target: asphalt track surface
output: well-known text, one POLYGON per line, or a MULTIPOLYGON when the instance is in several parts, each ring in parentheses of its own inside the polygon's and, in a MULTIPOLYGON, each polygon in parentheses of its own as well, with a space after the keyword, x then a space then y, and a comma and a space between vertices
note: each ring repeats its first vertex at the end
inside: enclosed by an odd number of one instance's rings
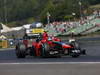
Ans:
MULTIPOLYGON (((0 63, 7 63, 8 61, 8 63, 12 62, 16 63, 14 62, 20 62, 18 63, 23 62, 99 62, 100 60, 100 38, 98 37, 94 38, 85 38, 77 39, 78 43, 79 43, 81 48, 83 49, 87 49, 86 50, 87 55, 81 55, 81 56, 77 58, 73 58, 70 56, 62 56, 62 58, 44 58, 36 57, 28 56, 24 59, 18 59, 15 54, 15 50, 14 49, 10 49, 0 50, 0 63)), ((64 41, 66 38, 63 38, 64 41)))
POLYGON ((89 63, 74 63, 70 64, 70 63, 68 64, 64 63, 60 64, 55 63, 51 64, 0 64, 0 75, 100 75, 100 63, 95 63, 97 64, 92 63, 88 64, 89 63))
POLYGON ((44 58, 27 56, 25 59, 20 59, 16 58, 15 51, 16 50, 12 49, 0 50, 0 75, 100 75, 100 38, 84 38, 86 39, 81 38, 83 39, 78 39, 78 43, 79 42, 81 47, 87 50, 87 55, 81 56, 77 58, 73 58, 69 56, 65 56, 61 58, 44 58))

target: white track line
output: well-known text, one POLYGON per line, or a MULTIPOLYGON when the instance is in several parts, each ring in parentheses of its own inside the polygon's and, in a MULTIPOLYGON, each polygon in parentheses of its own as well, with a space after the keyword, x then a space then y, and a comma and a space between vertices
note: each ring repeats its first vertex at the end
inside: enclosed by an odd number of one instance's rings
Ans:
POLYGON ((49 64, 47 65, 52 64, 50 65, 55 64, 59 64, 57 65, 66 64, 100 64, 100 62, 37 62, 29 63, 25 62, 27 63, 0 63, 0 65, 40 65, 38 64, 42 65, 42 64, 44 65, 49 64))
POLYGON ((0 50, 1 51, 12 50, 16 48, 3 48, 1 49, 0 50))

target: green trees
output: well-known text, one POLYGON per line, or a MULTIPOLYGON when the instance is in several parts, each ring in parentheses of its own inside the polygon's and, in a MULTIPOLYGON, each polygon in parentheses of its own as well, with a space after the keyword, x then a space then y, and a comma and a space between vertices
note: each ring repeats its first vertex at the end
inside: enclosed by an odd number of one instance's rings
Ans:
POLYGON ((50 20, 53 21, 61 21, 68 20, 69 17, 70 19, 73 18, 72 13, 76 13, 76 15, 74 17, 78 18, 80 15, 80 8, 79 1, 81 1, 82 5, 82 7, 81 5, 82 11, 83 11, 88 8, 89 5, 92 4, 100 3, 100 1, 98 0, 0 0, 0 21, 4 23, 6 23, 6 19, 8 24, 9 23, 13 22, 14 24, 18 23, 16 24, 19 25, 26 23, 31 23, 33 21, 41 21, 45 23, 47 23, 46 16, 47 16, 47 12, 49 12, 51 16, 50 15, 50 20))

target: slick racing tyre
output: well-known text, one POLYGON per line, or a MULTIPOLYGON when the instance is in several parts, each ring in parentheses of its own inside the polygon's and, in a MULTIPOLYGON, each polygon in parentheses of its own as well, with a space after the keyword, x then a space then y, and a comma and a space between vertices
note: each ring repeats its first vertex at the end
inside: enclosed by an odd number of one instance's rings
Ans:
POLYGON ((76 58, 80 56, 79 54, 75 54, 71 55, 73 58, 76 58))
POLYGON ((68 54, 74 58, 76 58, 80 56, 81 52, 80 50, 73 48, 69 51, 71 52, 68 54))
POLYGON ((16 47, 16 54, 17 58, 25 58, 26 56, 26 50, 25 45, 21 43, 22 44, 18 44, 16 47))

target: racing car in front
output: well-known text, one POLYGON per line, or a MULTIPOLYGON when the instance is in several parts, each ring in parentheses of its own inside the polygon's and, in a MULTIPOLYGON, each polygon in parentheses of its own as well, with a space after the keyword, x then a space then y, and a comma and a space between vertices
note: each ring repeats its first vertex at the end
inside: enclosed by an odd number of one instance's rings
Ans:
POLYGON ((74 57, 78 57, 83 54, 86 54, 86 51, 81 49, 76 41, 64 42, 62 42, 59 38, 55 37, 49 37, 44 39, 40 37, 38 37, 34 39, 25 39, 20 42, 16 45, 16 56, 19 58, 24 58, 28 55, 36 57, 56 57, 67 56, 68 55, 74 57), (32 42, 29 42, 30 41, 32 42))

